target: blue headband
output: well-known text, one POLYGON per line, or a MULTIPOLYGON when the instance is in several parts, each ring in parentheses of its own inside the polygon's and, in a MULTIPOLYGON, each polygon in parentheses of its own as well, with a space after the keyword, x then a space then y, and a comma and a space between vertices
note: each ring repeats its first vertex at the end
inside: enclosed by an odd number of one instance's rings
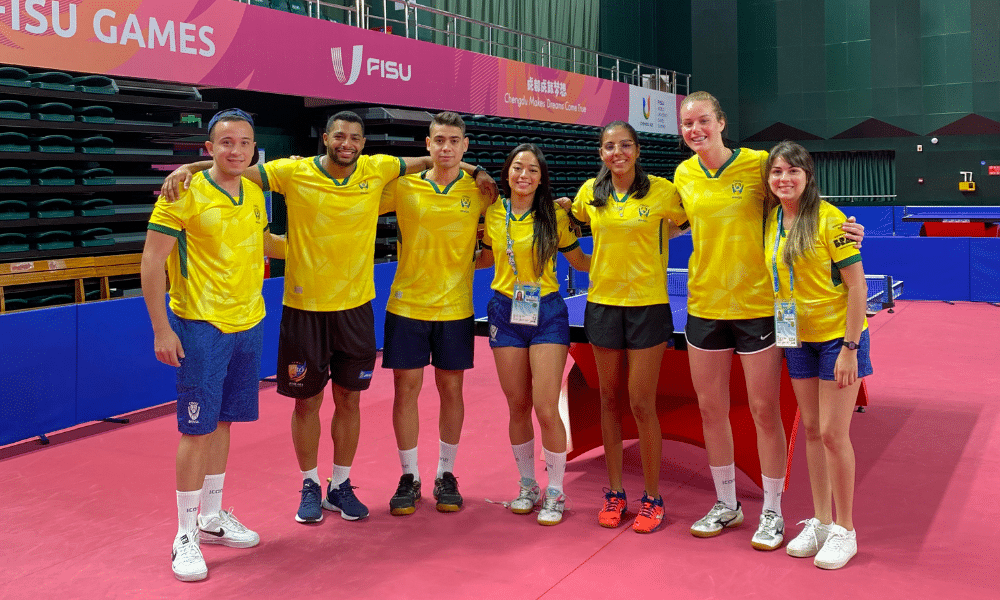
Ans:
POLYGON ((222 119, 228 119, 243 120, 249 123, 253 129, 254 125, 254 122, 252 117, 246 112, 239 109, 233 108, 220 111, 213 116, 209 122, 207 130, 210 134, 215 125, 222 119))

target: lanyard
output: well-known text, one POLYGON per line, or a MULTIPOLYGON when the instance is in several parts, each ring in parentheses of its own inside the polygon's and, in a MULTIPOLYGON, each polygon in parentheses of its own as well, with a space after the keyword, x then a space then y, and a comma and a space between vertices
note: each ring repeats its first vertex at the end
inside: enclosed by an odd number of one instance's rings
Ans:
POLYGON ((517 283, 520 283, 518 271, 513 246, 513 240, 511 235, 512 203, 508 198, 505 202, 506 211, 505 216, 505 229, 507 244, 506 254, 517 283))
MULTIPOLYGON (((783 208, 779 205, 777 213, 776 226, 776 234, 772 256, 772 263, 773 285, 775 298, 777 298, 779 293, 779 276, 777 266, 777 258, 782 229, 784 228, 783 223, 783 208)), ((794 287, 794 280, 793 265, 788 265, 789 273, 789 290, 791 295, 793 295, 794 287)))

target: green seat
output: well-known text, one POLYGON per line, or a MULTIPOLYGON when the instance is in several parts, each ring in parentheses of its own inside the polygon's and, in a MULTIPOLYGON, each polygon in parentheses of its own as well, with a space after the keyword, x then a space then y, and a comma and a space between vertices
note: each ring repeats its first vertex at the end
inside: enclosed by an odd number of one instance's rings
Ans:
POLYGON ((28 219, 30 215, 27 202, 15 199, 0 199, 0 220, 15 220, 28 219))
POLYGON ((69 136, 63 135, 46 135, 33 138, 32 142, 36 150, 43 153, 73 153, 75 150, 74 142, 69 136))
POLYGON ((85 169, 76 171, 76 175, 81 178, 82 185, 114 185, 116 181, 113 176, 114 174, 112 170, 104 167, 97 167, 95 168, 85 169))
POLYGON ((106 136, 89 136, 91 137, 79 138, 74 141, 75 145, 84 153, 93 154, 115 154, 114 141, 106 136))
POLYGON ((31 307, 38 308, 68 304, 72 304, 74 300, 73 296, 69 294, 48 294, 50 295, 38 296, 28 299, 28 303, 31 307))
POLYGON ((62 230, 46 230, 29 233, 28 237, 32 244, 37 250, 44 251, 72 248, 74 245, 72 235, 70 231, 62 230))
POLYGON ((304 3, 300 0, 287 0, 288 11, 297 14, 304 15, 308 15, 308 10, 304 3))
POLYGON ((31 119, 30 112, 26 103, 22 101, 10 99, 0 99, 0 118, 7 119, 31 119))
POLYGON ((110 124, 116 122, 111 107, 100 105, 88 105, 73 109, 76 119, 81 122, 90 123, 110 124))
POLYGON ((30 152, 31 148, 29 139, 27 135, 19 132, 0 132, 0 152, 30 152))
POLYGON ((31 212, 35 214, 39 219, 56 218, 69 218, 75 216, 71 201, 65 198, 47 198, 49 199, 33 200, 30 201, 31 212))
POLYGON ((75 86, 78 91, 97 94, 117 94, 119 91, 117 84, 113 79, 102 75, 85 75, 71 78, 70 82, 75 86))
POLYGON ((62 122, 70 122, 74 121, 73 109, 69 104, 58 102, 50 102, 33 105, 30 108, 38 120, 62 122))
POLYGON ((270 8, 270 4, 269 0, 250 0, 250 4, 252 5, 266 7, 270 8))
POLYGON ((31 172, 37 185, 46 186, 69 186, 75 184, 74 172, 70 168, 62 166, 54 166, 37 169, 33 169, 31 172))
POLYGON ((279 10, 286 12, 290 12, 287 0, 270 0, 270 7, 274 9, 279 10))
POLYGON ((31 86, 42 89, 60 91, 75 91, 76 89, 72 82, 72 78, 69 74, 57 71, 43 72, 30 74, 28 78, 31 82, 31 86))
POLYGON ((25 70, 17 67, 7 66, 0 66, 0 85, 15 87, 22 87, 26 88, 31 86, 31 82, 29 79, 29 73, 25 70))
POLYGON ((24 252, 28 250, 29 246, 27 242, 27 235, 20 232, 0 232, 0 253, 24 252))
POLYGON ((97 227, 73 231, 74 240, 83 248, 106 246, 114 245, 115 241, 110 237, 113 232, 110 228, 104 227, 97 227))
POLYGON ((28 307, 28 303, 27 299, 23 298, 5 298, 4 302, 5 306, 5 309, 7 312, 26 309, 28 307))
POLYGON ((84 199, 76 199, 73 203, 75 209, 81 217, 96 217, 111 216, 115 214, 111 200, 106 198, 88 198, 84 199))
POLYGON ((22 167, 4 166, 0 166, 0 186, 25 186, 30 185, 30 180, 28 170, 22 167))

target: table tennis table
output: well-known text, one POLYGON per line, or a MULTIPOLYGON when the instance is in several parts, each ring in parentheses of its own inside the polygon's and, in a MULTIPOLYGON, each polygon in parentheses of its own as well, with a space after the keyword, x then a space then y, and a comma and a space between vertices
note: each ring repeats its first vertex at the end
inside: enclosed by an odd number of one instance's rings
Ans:
MULTIPOLYGON (((664 353, 657 389, 657 409, 663 438, 704 447, 701 417, 690 374, 684 331, 687 318, 686 301, 687 269, 668 269, 668 292, 673 315, 674 333, 668 348, 664 353)), ((586 294, 565 297, 569 315, 571 343, 569 352, 574 362, 563 385, 559 411, 566 426, 568 442, 567 457, 571 459, 602 445, 600 421, 600 397, 596 363, 583 326, 586 294)), ((761 474, 755 429, 747 398, 746 385, 739 356, 734 354, 730 384, 730 418, 733 431, 736 466, 760 487, 761 474)), ((788 447, 786 474, 790 471, 799 419, 798 409, 787 370, 782 368, 780 406, 788 447)), ((891 309, 903 290, 903 283, 887 276, 868 275, 868 311, 870 316, 882 309, 891 309)), ((638 434, 634 420, 625 400, 622 423, 623 440, 637 439, 638 434)), ((867 389, 863 380, 856 404, 862 408, 868 404, 867 389)), ((489 336, 486 318, 477 320, 477 335, 489 336)), ((622 390, 618 397, 627 400, 627 391, 622 390)))
POLYGON ((908 222, 922 222, 920 235, 931 237, 1000 237, 1000 207, 981 207, 919 206, 911 206, 906 208, 901 221, 908 222))

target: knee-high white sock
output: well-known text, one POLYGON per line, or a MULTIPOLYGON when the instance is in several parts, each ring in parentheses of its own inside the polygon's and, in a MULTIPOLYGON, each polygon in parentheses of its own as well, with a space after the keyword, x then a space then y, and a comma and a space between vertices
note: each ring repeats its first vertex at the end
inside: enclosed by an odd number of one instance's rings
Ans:
POLYGON ((785 481, 785 477, 774 479, 762 475, 762 479, 764 494, 763 510, 772 510, 780 516, 782 515, 781 508, 781 498, 785 481))
POLYGON ((197 526, 198 508, 201 494, 201 490, 195 490, 193 491, 177 491, 178 525, 178 535, 192 532, 197 526))
POLYGON ((398 450, 400 462, 403 474, 414 474, 414 481, 420 481, 420 478, 418 468, 418 447, 407 450, 398 450))
POLYGON ((514 456, 520 475, 522 483, 535 482, 534 447, 534 439, 519 445, 512 445, 514 456))
POLYGON ((333 468, 333 473, 331 481, 331 487, 337 487, 349 478, 351 467, 349 466, 341 466, 334 463, 333 468))
POLYGON ((436 478, 441 478, 444 472, 452 472, 454 475, 454 466, 457 455, 458 444, 449 444, 439 440, 439 460, 436 478))
POLYGON ((563 481, 564 477, 567 452, 552 452, 543 447, 543 452, 545 457, 546 467, 548 475, 548 482, 547 487, 556 491, 560 494, 563 492, 563 481))
POLYGON ((220 512, 222 505, 222 495, 225 476, 225 473, 218 474, 206 475, 200 495, 200 510, 199 514, 206 519, 216 515, 220 512))
POLYGON ((735 510, 737 506, 735 482, 735 463, 719 467, 714 466, 710 466, 717 494, 717 499, 725 503, 730 510, 735 510))

